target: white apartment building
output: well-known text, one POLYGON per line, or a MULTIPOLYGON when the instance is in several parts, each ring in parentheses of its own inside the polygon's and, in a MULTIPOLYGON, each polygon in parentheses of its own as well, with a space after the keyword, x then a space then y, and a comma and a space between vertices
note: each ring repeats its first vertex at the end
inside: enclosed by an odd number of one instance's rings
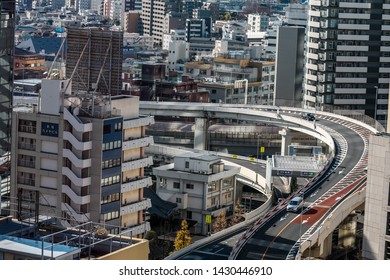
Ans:
POLYGON ((179 40, 169 41, 168 56, 168 63, 167 67, 169 71, 175 71, 183 73, 184 71, 184 63, 188 61, 189 59, 189 42, 179 40))
POLYGON ((390 43, 389 18, 390 10, 390 1, 377 1, 361 0, 357 1, 345 0, 336 1, 332 0, 313 1, 309 1, 309 18, 306 45, 307 52, 306 59, 306 70, 304 90, 305 106, 310 107, 320 106, 325 110, 331 110, 336 113, 342 110, 352 110, 371 116, 384 124, 386 120, 389 83, 390 43))
POLYGON ((250 14, 248 15, 247 24, 247 30, 250 32, 263 32, 267 30, 269 25, 269 16, 265 15, 255 14, 250 14))
POLYGON ((163 34, 162 47, 163 50, 168 50, 170 41, 186 41, 186 31, 181 29, 172 29, 174 30, 170 30, 170 32, 166 34, 163 34))
POLYGON ((153 143, 153 138, 145 136, 145 127, 154 122, 153 116, 139 117, 138 97, 124 96, 110 96, 95 95, 94 99, 88 97, 82 98, 71 94, 71 82, 56 74, 49 79, 42 79, 41 103, 31 112, 13 112, 12 136, 14 140, 12 147, 12 167, 11 179, 14 183, 11 192, 11 203, 12 211, 19 220, 36 222, 52 218, 62 225, 67 227, 90 221, 106 225, 106 229, 111 233, 132 232, 134 237, 150 229, 150 225, 144 221, 144 211, 151 207, 151 200, 143 198, 143 189, 152 184, 151 178, 144 176, 144 167, 154 164, 152 158, 144 156, 144 148, 153 143))
POLYGON ((236 184, 235 176, 239 173, 241 167, 225 165, 218 156, 210 156, 202 154, 190 153, 174 157, 174 163, 155 168, 153 169, 153 173, 156 177, 157 187, 157 195, 165 201, 176 203, 181 213, 181 218, 197 222, 192 233, 205 235, 210 231, 206 222, 206 215, 210 215, 215 218, 222 210, 228 215, 233 213, 236 196, 235 188, 236 184))

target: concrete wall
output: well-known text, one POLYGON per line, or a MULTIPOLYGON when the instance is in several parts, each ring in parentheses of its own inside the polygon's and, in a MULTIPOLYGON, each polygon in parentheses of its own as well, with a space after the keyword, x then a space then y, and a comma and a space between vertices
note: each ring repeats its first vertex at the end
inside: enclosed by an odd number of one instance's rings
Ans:
POLYGON ((143 240, 138 240, 139 242, 131 246, 129 246, 111 253, 98 258, 96 259, 101 260, 148 260, 149 250, 149 240, 145 240, 141 239, 143 240))

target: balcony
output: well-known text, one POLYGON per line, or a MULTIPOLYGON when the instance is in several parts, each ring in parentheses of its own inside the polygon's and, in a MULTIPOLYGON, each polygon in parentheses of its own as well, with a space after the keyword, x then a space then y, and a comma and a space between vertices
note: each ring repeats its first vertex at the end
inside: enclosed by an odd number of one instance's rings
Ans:
POLYGON ((75 220, 80 223, 85 223, 89 221, 90 221, 90 213, 80 213, 74 210, 70 205, 66 203, 62 203, 61 206, 61 210, 65 212, 70 216, 74 218, 74 220, 75 220))
POLYGON ((67 167, 62 167, 62 172, 64 176, 68 177, 71 181, 71 182, 77 186, 78 186, 82 187, 91 185, 91 177, 81 178, 78 177, 72 170, 67 167))
POLYGON ((19 125, 19 132, 23 132, 28 133, 36 134, 36 126, 35 126, 19 125))
POLYGON ((125 181, 121 186, 121 193, 125 193, 126 192, 144 188, 152 185, 152 181, 151 177, 137 177, 135 178, 130 178, 125 181))
POLYGON ((82 142, 77 139, 74 135, 67 131, 64 131, 63 135, 63 139, 69 141, 73 147, 80 151, 91 150, 92 148, 92 142, 90 141, 86 142, 82 142))
POLYGON ((34 144, 23 142, 18 142, 18 148, 20 149, 34 151, 36 150, 36 144, 34 144))
POLYGON ((79 205, 87 204, 90 203, 91 199, 90 200, 90 195, 87 195, 83 196, 79 195, 67 185, 62 185, 62 193, 66 194, 73 202, 79 205))
POLYGON ((77 116, 75 116, 69 112, 67 108, 64 108, 64 119, 68 121, 75 130, 79 132, 88 132, 92 131, 92 123, 88 123, 84 124, 77 116))
POLYGON ((129 160, 125 162, 122 163, 122 172, 123 172, 140 168, 142 168, 153 165, 153 159, 150 155, 150 157, 141 158, 137 159, 129 160))
POLYGON ((127 204, 122 206, 120 212, 121 210, 121 215, 124 215, 132 213, 141 211, 149 208, 152 206, 151 201, 150 199, 144 199, 144 200, 131 203, 127 204))
POLYGON ((147 126, 154 124, 154 117, 152 116, 145 116, 147 117, 142 117, 134 119, 129 120, 125 120, 123 123, 123 129, 127 129, 134 128, 138 127, 147 126))
POLYGON ((17 182, 18 184, 22 184, 31 186, 35 186, 35 179, 33 179, 31 178, 18 176, 17 178, 17 182))
POLYGON ((73 164, 74 165, 79 168, 86 168, 91 167, 92 160, 90 159, 79 159, 71 150, 67 149, 63 149, 63 156, 64 158, 68 158, 73 164))
POLYGON ((134 236, 145 233, 146 232, 151 230, 150 224, 149 222, 145 222, 140 225, 138 225, 131 227, 127 228, 125 223, 123 230, 122 228, 122 230, 121 234, 124 235, 128 235, 131 231, 131 235, 134 236))
POLYGON ((146 147, 154 144, 153 136, 146 136, 148 137, 134 138, 130 138, 126 141, 124 141, 122 146, 122 150, 134 149, 137 148, 146 147))
POLYGON ((33 161, 28 160, 18 159, 18 166, 22 167, 35 168, 35 160, 33 161))

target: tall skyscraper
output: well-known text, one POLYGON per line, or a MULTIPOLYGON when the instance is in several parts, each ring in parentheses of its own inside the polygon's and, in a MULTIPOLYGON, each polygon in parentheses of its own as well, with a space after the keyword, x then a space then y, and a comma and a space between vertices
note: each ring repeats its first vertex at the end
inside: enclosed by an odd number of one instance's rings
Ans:
POLYGON ((390 0, 379 1, 361 0, 357 1, 345 0, 322 0, 320 1, 309 1, 309 18, 306 44, 307 48, 305 82, 304 86, 306 107, 320 106, 325 110, 331 110, 337 113, 340 110, 350 110, 357 111, 375 118, 385 124, 388 107, 390 48, 390 0))
POLYGON ((14 40, 15 18, 15 0, 10 1, 0 1, 0 158, 5 152, 10 151, 11 122, 12 104, 13 71, 12 73, 13 63, 14 40))

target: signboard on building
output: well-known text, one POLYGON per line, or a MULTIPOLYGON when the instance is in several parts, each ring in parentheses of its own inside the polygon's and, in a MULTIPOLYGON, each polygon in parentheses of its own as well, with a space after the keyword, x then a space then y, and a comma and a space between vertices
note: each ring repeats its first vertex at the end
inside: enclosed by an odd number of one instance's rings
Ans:
POLYGON ((57 123, 53 123, 43 122, 41 124, 41 135, 46 136, 54 137, 58 137, 59 126, 57 123))

